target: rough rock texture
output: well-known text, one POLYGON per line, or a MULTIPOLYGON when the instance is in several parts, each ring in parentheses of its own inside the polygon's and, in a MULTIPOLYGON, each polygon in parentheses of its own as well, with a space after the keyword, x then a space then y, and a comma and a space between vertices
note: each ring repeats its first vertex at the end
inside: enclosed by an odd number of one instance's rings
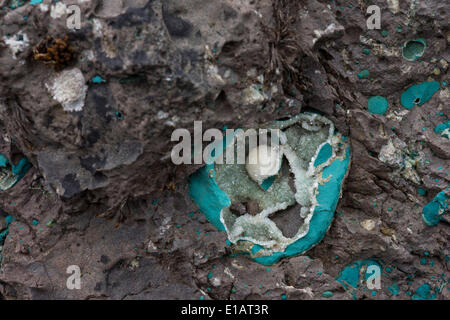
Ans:
POLYGON ((449 299, 450 233, 448 214, 436 227, 426 227, 421 218, 422 209, 439 192, 449 187, 450 140, 432 130, 448 119, 450 100, 448 62, 450 58, 449 2, 434 0, 426 1, 270 0, 68 0, 53 4, 50 0, 34 5, 20 1, 0 0, 0 151, 15 164, 24 154, 34 166, 16 186, 0 194, 0 232, 6 229, 5 216, 15 217, 1 250, 0 298, 52 299, 57 298, 97 299, 280 299, 410 299, 421 285, 428 283, 438 299, 449 299), (352 143, 352 167, 332 226, 322 242, 304 256, 287 259, 269 268, 233 254, 233 247, 226 245, 226 235, 208 223, 188 196, 186 179, 198 166, 174 166, 170 161, 171 133, 176 128, 193 129, 193 120, 203 120, 203 128, 237 128, 293 116, 302 110, 324 113, 352 143), (361 259, 376 259, 383 267, 380 290, 368 290, 365 285, 347 290, 335 278, 346 265, 361 259), (32 48, 48 36, 61 39, 66 35, 77 56, 69 65, 54 69, 33 58, 32 48), (429 80, 442 82, 441 89, 425 104, 407 110, 400 105, 400 95, 409 85, 429 80), (72 68, 83 74, 88 92, 78 87, 79 96, 64 95, 64 86, 55 98, 55 79, 72 68), (402 58, 401 47, 407 39, 425 38, 428 46, 420 59, 412 62, 402 58), (368 5, 377 4, 382 11, 381 30, 366 30, 366 9, 368 5), (367 102, 370 96, 386 96, 390 105, 385 116, 368 113, 367 102), (81 30, 69 30, 66 26, 68 4, 79 4, 82 13, 81 30), (69 290, 66 286, 68 265, 79 265, 82 272, 82 290, 69 290), (63 104, 85 99, 80 111, 66 111, 63 104), (357 76, 365 68, 371 72, 366 80, 357 76), (326 290, 334 293, 328 298, 321 296, 326 290), (399 291, 388 289, 396 282, 399 291))

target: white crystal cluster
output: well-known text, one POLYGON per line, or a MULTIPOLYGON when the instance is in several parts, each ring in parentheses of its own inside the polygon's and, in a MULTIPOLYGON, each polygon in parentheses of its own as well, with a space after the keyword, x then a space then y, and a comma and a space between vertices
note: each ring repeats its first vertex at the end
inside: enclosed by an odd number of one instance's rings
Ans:
POLYGON ((47 88, 50 92, 55 100, 59 102, 62 106, 64 110, 72 112, 77 111, 81 111, 83 108, 86 95, 88 87, 85 83, 85 80, 82 72, 77 68, 73 68, 75 69, 66 70, 60 73, 47 88))

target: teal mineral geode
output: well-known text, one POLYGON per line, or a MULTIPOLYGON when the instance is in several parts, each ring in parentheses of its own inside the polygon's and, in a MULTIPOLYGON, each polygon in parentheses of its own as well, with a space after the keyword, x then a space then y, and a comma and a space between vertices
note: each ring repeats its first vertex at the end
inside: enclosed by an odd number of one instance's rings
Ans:
POLYGON ((28 171, 32 166, 26 158, 22 158, 17 165, 11 164, 7 158, 2 154, 0 154, 0 190, 5 191, 13 187, 28 171))
POLYGON ((426 41, 423 37, 418 39, 406 41, 402 48, 402 57, 409 61, 415 61, 423 55, 425 51, 426 47, 426 41))
POLYGON ((261 175, 260 180, 247 164, 239 164, 227 161, 226 157, 230 148, 237 150, 237 143, 243 131, 238 131, 229 141, 225 141, 224 158, 223 164, 211 163, 200 169, 190 177, 190 195, 210 222, 220 230, 225 231, 235 250, 250 255, 255 261, 267 265, 275 263, 282 258, 301 254, 320 242, 329 228, 340 196, 342 184, 349 168, 350 160, 350 148, 347 139, 335 131, 334 124, 325 117, 312 113, 302 113, 288 120, 268 124, 263 128, 279 129, 281 145, 273 150, 279 150, 281 161, 276 157, 272 157, 277 165, 266 172, 274 176, 261 175))

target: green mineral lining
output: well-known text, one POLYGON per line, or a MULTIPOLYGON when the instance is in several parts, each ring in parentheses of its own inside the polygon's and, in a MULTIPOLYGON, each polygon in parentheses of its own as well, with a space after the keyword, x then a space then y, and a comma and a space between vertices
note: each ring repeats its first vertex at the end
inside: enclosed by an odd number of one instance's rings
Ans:
POLYGON ((330 165, 324 169, 322 177, 325 178, 330 177, 329 181, 319 185, 317 200, 318 204, 315 209, 312 217, 307 235, 288 246, 284 252, 277 252, 270 256, 260 257, 254 258, 255 261, 264 265, 271 265, 279 261, 281 258, 299 255, 308 250, 320 242, 325 235, 331 224, 339 198, 341 187, 349 166, 350 160, 350 146, 346 151, 346 155, 345 159, 335 159, 330 165))
POLYGON ((260 185, 262 189, 263 188, 266 191, 271 187, 275 180, 276 176, 271 176, 273 177, 270 177, 264 180, 262 184, 260 185))
POLYGON ((11 223, 15 220, 12 216, 7 216, 5 219, 5 230, 3 230, 0 234, 0 245, 3 245, 6 238, 9 233, 9 227, 11 223))
POLYGON ((231 205, 231 202, 227 195, 222 191, 216 183, 213 177, 214 171, 214 164, 210 164, 198 170, 190 177, 189 184, 189 193, 192 199, 196 202, 200 209, 200 210, 213 225, 220 231, 226 231, 225 227, 220 219, 220 213, 223 208, 231 205))
POLYGON ((436 81, 427 81, 429 82, 424 82, 420 84, 413 85, 403 92, 401 96, 401 103, 406 109, 410 109, 417 105, 420 106, 429 101, 432 97, 440 88, 440 83, 436 81))
POLYGON ((322 164, 327 162, 328 160, 332 155, 332 148, 330 144, 329 143, 325 143, 320 150, 316 159, 314 163, 314 167, 317 167, 322 164))
MULTIPOLYGON (((220 214, 222 209, 231 205, 231 202, 226 193, 221 190, 214 179, 215 176, 214 163, 206 165, 195 172, 189 179, 189 194, 199 207, 201 211, 216 228, 221 231, 226 231, 225 227, 220 219, 220 214)), ((227 144, 227 140, 215 142, 214 146, 222 145, 222 148, 213 148, 211 151, 212 158, 218 157, 219 155, 227 144)))
POLYGON ((21 180, 31 167, 31 165, 26 158, 22 158, 17 165, 11 165, 8 159, 4 155, 0 154, 0 190, 5 191, 13 187, 17 182, 21 180))
POLYGON ((423 38, 412 40, 406 41, 402 48, 402 57, 409 61, 415 61, 423 55, 425 51, 426 47, 426 40, 423 38))

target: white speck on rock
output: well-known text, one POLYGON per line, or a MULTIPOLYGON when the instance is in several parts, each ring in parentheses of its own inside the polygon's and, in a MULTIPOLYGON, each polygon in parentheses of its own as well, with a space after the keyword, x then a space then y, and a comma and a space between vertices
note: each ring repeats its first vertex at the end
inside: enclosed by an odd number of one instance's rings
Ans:
POLYGON ((218 287, 221 285, 221 279, 217 277, 214 277, 212 280, 212 282, 213 286, 218 287))
POLYGON ((314 30, 314 34, 315 36, 313 39, 313 44, 314 44, 321 38, 335 33, 344 30, 344 27, 340 25, 336 25, 335 23, 330 23, 325 30, 314 30))
POLYGON ((20 32, 9 38, 5 36, 4 35, 3 40, 7 46, 8 46, 12 53, 14 59, 17 59, 17 54, 23 52, 29 45, 29 41, 28 36, 24 33, 20 31, 20 32))
POLYGON ((47 4, 41 3, 39 6, 40 10, 43 12, 48 12, 49 8, 49 5, 47 4))
POLYGON ((166 119, 168 118, 169 114, 161 110, 159 112, 158 110, 157 117, 159 120, 166 119))
POLYGON ((374 220, 368 219, 366 220, 365 220, 360 223, 363 228, 369 231, 375 230, 374 229, 376 226, 376 222, 374 220))
POLYGON ((62 17, 68 13, 68 12, 67 8, 65 4, 61 2, 57 2, 56 4, 51 6, 51 11, 50 16, 55 19, 61 18, 62 17))

